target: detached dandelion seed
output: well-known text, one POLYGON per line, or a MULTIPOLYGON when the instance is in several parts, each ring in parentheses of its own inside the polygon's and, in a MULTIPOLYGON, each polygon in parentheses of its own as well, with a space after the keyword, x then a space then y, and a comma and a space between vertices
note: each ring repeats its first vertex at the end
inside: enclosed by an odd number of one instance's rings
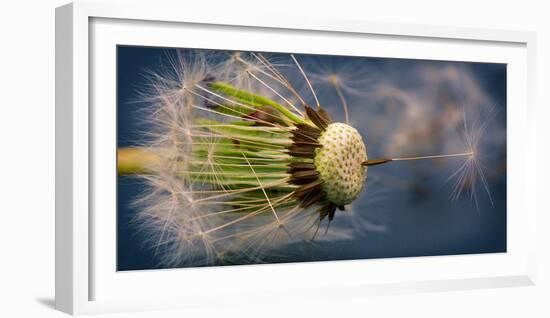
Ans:
POLYGON ((453 190, 450 197, 454 200, 458 200, 465 191, 479 210, 478 188, 481 187, 487 196, 491 205, 494 204, 485 174, 485 168, 479 159, 479 152, 478 150, 481 138, 494 114, 493 108, 489 108, 489 113, 484 120, 479 119, 473 122, 469 126, 466 116, 466 111, 463 109, 463 132, 465 143, 471 154, 448 179, 447 181, 454 181, 453 190))
POLYGON ((462 153, 375 159, 368 159, 366 145, 358 130, 349 125, 350 109, 345 94, 352 89, 335 76, 328 79, 344 110, 346 123, 334 122, 317 93, 314 80, 310 81, 306 70, 294 55, 290 55, 293 64, 284 66, 296 68, 315 102, 312 107, 277 66, 260 53, 232 53, 222 60, 194 51, 178 51, 176 58, 169 58, 169 67, 158 72, 150 72, 148 91, 142 98, 155 109, 150 118, 155 129, 153 141, 140 148, 119 149, 119 174, 138 174, 149 184, 148 194, 136 202, 140 209, 137 219, 149 238, 162 264, 166 266, 205 265, 251 262, 261 262, 285 244, 309 242, 316 237, 321 223, 326 222, 327 230, 337 213, 358 198, 365 187, 369 166, 401 161, 467 158, 452 177, 457 179, 452 196, 456 198, 469 187, 475 188, 471 178, 480 178, 482 186, 489 194, 488 185, 475 153, 475 146, 479 136, 473 136, 471 130, 467 132, 469 148, 462 153))

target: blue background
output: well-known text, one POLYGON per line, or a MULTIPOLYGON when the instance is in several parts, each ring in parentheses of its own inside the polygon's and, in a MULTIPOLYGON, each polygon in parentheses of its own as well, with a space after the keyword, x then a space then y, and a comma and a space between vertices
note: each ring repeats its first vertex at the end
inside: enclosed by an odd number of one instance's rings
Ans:
MULTIPOLYGON (((381 225, 386 231, 369 231, 353 240, 343 241, 320 241, 314 252, 297 254, 285 259, 272 259, 271 262, 311 261, 443 255, 473 253, 506 252, 506 187, 505 158, 505 144, 488 167, 492 167, 498 163, 504 166, 503 172, 489 181, 494 205, 482 196, 477 209, 467 197, 454 201, 449 200, 449 190, 439 178, 414 172, 424 171, 430 166, 431 162, 419 162, 407 169, 385 165, 369 171, 369 177, 374 181, 366 186, 381 194, 382 200, 367 196, 360 198, 354 208, 368 210, 369 221, 376 227, 381 225), (408 182, 406 188, 393 188, 376 183, 384 174, 410 181, 412 177, 416 182, 408 182)), ((119 46, 117 50, 117 117, 118 147, 136 146, 146 141, 143 132, 149 129, 142 115, 149 105, 134 102, 138 99, 137 93, 146 82, 143 71, 157 69, 172 49, 140 47, 119 46)), ((495 118, 505 124, 506 112, 506 66, 502 64, 472 63, 375 58, 352 58, 352 63, 366 63, 380 74, 387 74, 389 80, 393 80, 406 89, 415 89, 412 79, 417 67, 424 65, 439 67, 450 65, 466 67, 484 91, 488 92, 498 109, 499 115, 495 118)), ((142 244, 143 237, 130 222, 137 212, 130 204, 145 190, 143 182, 134 177, 122 176, 118 178, 117 192, 118 203, 117 226, 118 233, 117 250, 118 270, 132 270, 160 268, 151 250, 142 244)), ((325 56, 317 58, 320 63, 332 64, 346 57, 325 56)), ((374 142, 369 148, 369 152, 383 153, 374 142)))

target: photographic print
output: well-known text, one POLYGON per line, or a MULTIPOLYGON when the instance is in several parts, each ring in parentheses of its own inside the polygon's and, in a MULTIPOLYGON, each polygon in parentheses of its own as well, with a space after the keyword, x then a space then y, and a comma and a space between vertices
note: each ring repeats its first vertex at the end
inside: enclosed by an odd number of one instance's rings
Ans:
POLYGON ((506 64, 307 54, 129 46, 117 46, 117 155, 117 255, 117 271, 171 268, 326 261, 506 252, 506 64))

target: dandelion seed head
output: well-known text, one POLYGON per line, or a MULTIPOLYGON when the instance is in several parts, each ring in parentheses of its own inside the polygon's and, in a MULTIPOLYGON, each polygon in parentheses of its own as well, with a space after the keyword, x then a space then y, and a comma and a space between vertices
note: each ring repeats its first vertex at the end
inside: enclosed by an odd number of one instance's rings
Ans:
POLYGON ((329 125, 319 140, 322 147, 316 150, 315 164, 320 174, 321 178, 324 182, 322 187, 331 201, 338 205, 343 206, 354 201, 361 192, 363 188, 367 174, 367 167, 362 166, 361 163, 367 160, 367 152, 361 136, 356 129, 348 125, 340 123, 334 123, 329 125))

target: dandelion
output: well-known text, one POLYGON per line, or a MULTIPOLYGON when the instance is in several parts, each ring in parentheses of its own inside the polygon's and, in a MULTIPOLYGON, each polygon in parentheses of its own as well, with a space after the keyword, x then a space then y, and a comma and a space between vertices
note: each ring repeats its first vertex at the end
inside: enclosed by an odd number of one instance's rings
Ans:
POLYGON ((279 248, 289 244, 310 242, 316 238, 322 223, 328 227, 339 211, 343 211, 359 197, 365 187, 369 167, 392 162, 449 158, 467 158, 455 176, 458 181, 452 196, 456 197, 467 189, 472 178, 480 176, 484 188, 489 189, 474 151, 476 140, 472 139, 464 152, 449 154, 371 159, 367 155, 367 147, 360 133, 349 124, 349 105, 345 96, 352 88, 336 77, 328 78, 345 113, 346 123, 335 122, 325 108, 309 75, 294 55, 287 56, 292 63, 280 64, 260 53, 230 53, 223 59, 195 51, 178 51, 177 57, 169 59, 168 66, 157 72, 151 72, 149 85, 142 97, 153 109, 150 119, 155 129, 151 134, 152 141, 138 148, 118 149, 119 174, 136 174, 148 183, 149 191, 135 203, 141 209, 136 219, 148 235, 148 242, 155 250, 162 264, 168 267, 262 262, 276 254, 279 248), (285 69, 292 69, 299 74, 314 102, 309 104, 302 88, 291 82, 285 74, 285 69))

